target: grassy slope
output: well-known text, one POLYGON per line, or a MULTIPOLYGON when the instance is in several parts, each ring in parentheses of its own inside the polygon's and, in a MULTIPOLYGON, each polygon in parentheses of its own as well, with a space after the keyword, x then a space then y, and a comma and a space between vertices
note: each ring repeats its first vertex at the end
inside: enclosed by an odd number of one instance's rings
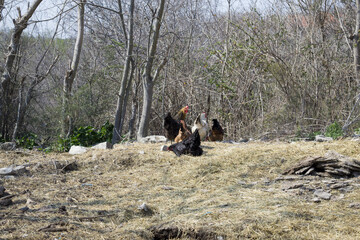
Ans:
MULTIPOLYGON (((360 191, 358 187, 338 198, 342 193, 332 189, 333 200, 316 203, 310 200, 308 193, 300 191, 286 192, 282 190, 282 181, 274 181, 288 167, 307 156, 322 155, 329 149, 360 160, 359 143, 343 140, 330 143, 298 142, 289 144, 281 142, 236 144, 214 143, 204 142, 204 155, 200 157, 183 156, 177 157, 171 152, 160 152, 160 144, 145 144, 117 145, 113 150, 92 150, 82 155, 56 154, 0 152, 0 167, 16 164, 30 163, 31 177, 18 177, 12 180, 6 179, 0 180, 10 194, 18 194, 14 199, 15 204, 9 207, 0 209, 0 238, 8 238, 47 239, 51 238, 80 239, 151 239, 150 227, 164 223, 186 230, 202 228, 230 239, 250 238, 255 239, 360 239, 360 231, 358 227, 360 216, 358 209, 348 207, 350 203, 360 202, 360 191), (79 170, 64 174, 55 172, 53 161, 75 161, 80 165, 79 170), (42 232, 37 230, 50 224, 63 224, 69 231, 50 233, 42 232), (37 209, 47 206, 54 206, 54 212, 29 211, 22 214, 18 209, 25 206, 27 199, 31 199, 30 209, 37 209), (145 202, 155 213, 145 217, 137 207, 145 202), (68 216, 55 210, 62 205, 66 206, 68 216)), ((315 184, 321 184, 326 179, 317 179, 315 184)))

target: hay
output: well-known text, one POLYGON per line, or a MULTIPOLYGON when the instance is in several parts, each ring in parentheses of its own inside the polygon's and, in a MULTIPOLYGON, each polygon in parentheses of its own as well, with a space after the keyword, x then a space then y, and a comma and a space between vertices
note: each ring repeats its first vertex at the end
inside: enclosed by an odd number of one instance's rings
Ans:
POLYGON ((0 151, 0 167, 27 164, 31 176, 20 176, 13 179, 0 179, 0 185, 4 186, 13 197, 13 205, 0 208, 0 238, 52 239, 56 238, 77 239, 155 239, 156 235, 167 231, 171 233, 168 237, 183 239, 201 239, 201 237, 235 239, 249 238, 256 239, 333 239, 341 236, 342 239, 355 239, 360 237, 360 233, 356 224, 360 219, 357 208, 346 207, 359 201, 359 178, 353 178, 348 184, 351 191, 344 192, 342 188, 330 188, 332 179, 316 177, 298 178, 281 178, 281 174, 300 160, 310 156, 323 156, 329 149, 354 159, 360 159, 360 150, 357 142, 343 140, 330 143, 300 142, 293 143, 277 142, 266 143, 260 142, 233 144, 203 142, 204 155, 200 157, 185 156, 177 157, 174 153, 159 151, 161 144, 130 144, 116 145, 112 150, 91 150, 85 154, 73 156, 68 154, 46 154, 34 151, 14 152, 0 151), (333 196, 330 201, 312 202, 314 188, 329 190, 333 196), (57 169, 54 161, 63 166, 76 162, 77 169, 65 172, 57 169), (141 208, 142 203, 152 210, 152 214, 145 214, 141 208), (295 183, 292 187, 283 188, 288 182, 295 183), (26 206, 30 209, 24 211, 18 210, 26 206))

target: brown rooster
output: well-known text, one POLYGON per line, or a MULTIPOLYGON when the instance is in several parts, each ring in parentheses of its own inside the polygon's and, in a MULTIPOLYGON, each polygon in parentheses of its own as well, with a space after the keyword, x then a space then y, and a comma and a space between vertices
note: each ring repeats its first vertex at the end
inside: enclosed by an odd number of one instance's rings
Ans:
POLYGON ((187 112, 188 114, 189 106, 186 106, 181 109, 179 111, 176 115, 175 118, 178 120, 185 120, 186 116, 187 112))
POLYGON ((222 141, 224 136, 224 131, 222 127, 220 125, 217 119, 212 119, 213 123, 212 127, 209 134, 209 140, 212 141, 222 141))

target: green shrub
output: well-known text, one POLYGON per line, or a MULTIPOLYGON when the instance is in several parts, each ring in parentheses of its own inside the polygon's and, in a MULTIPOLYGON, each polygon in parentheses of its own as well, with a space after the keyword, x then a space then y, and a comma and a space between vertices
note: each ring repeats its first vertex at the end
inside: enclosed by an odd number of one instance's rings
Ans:
POLYGON ((38 136, 36 134, 32 133, 27 133, 22 137, 18 139, 16 139, 16 144, 21 147, 24 148, 32 150, 35 146, 37 146, 39 145, 35 142, 38 142, 38 136))
POLYGON ((62 138, 60 136, 55 147, 57 151, 69 151, 70 147, 74 145, 78 145, 88 147, 98 143, 106 141, 111 143, 113 132, 114 126, 107 121, 105 124, 104 123, 98 131, 94 127, 88 126, 82 126, 75 129, 71 135, 67 138, 62 138))
POLYGON ((338 122, 335 122, 331 124, 326 128, 325 135, 327 137, 332 137, 333 139, 337 139, 339 137, 343 136, 344 132, 343 134, 342 128, 338 122))

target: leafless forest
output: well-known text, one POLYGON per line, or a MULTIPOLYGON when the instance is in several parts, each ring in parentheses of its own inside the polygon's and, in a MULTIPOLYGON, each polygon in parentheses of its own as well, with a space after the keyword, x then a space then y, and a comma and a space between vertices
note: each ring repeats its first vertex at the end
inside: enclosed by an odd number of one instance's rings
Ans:
POLYGON ((332 123, 338 122, 351 132, 358 127, 359 59, 360 48, 357 43, 359 29, 358 0, 286 0, 262 1, 258 4, 233 0, 117 0, 63 0, 59 1, 39 0, 24 1, 0 0, 1 21, 0 26, 0 70, 1 78, 0 127, 3 140, 10 141, 30 132, 37 134, 41 140, 50 142, 60 135, 66 135, 77 126, 90 126, 99 127, 107 121, 115 125, 115 142, 124 137, 135 138, 150 135, 164 135, 163 118, 168 111, 174 114, 187 104, 190 108, 186 121, 190 125, 200 112, 206 112, 209 120, 216 118, 224 128, 227 139, 237 140, 246 137, 300 135, 323 130, 332 123))

